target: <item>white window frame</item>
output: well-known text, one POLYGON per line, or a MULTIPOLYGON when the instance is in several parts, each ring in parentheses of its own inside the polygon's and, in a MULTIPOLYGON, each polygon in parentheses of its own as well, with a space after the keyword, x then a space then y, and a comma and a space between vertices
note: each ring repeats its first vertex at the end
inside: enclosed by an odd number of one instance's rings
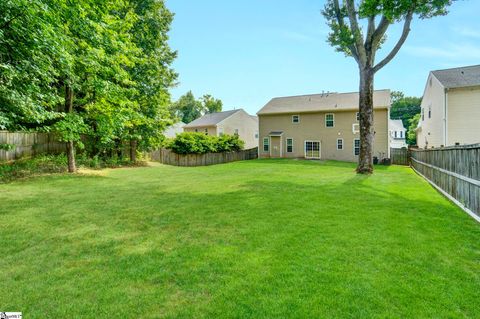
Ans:
POLYGON ((339 150, 344 150, 344 139, 342 138, 337 138, 336 145, 336 149, 339 150), (342 148, 339 148, 339 143, 337 142, 341 141, 342 148))
POLYGON ((263 152, 267 152, 270 153, 270 138, 268 137, 264 137, 263 140, 262 146, 263 144, 262 150, 263 152), (265 145, 267 145, 268 150, 265 150, 265 145), (265 141, 267 141, 267 144, 265 144, 265 141))
POLYGON ((321 142, 317 140, 305 140, 304 145, 304 155, 305 159, 321 159, 321 142), (308 142, 314 143, 318 143, 319 147, 319 157, 308 157, 307 154, 306 146, 308 142))
POLYGON ((335 126, 335 114, 333 113, 326 113, 325 116, 325 127, 328 128, 334 128, 335 126), (327 116, 330 116, 328 115, 332 115, 333 126, 327 126, 327 116))
POLYGON ((286 148, 286 153, 293 153, 294 149, 294 142, 293 138, 286 138, 286 146, 285 150, 286 148), (288 151, 288 145, 289 147, 288 142, 290 139, 291 141, 291 146, 292 150, 290 151, 288 151))
POLYGON ((360 132, 360 128, 358 123, 353 123, 352 126, 352 133, 354 134, 358 134, 360 132))
POLYGON ((299 124, 300 122, 300 116, 298 115, 292 115, 292 123, 295 124, 299 124), (296 116, 297 120, 295 123, 294 119, 296 116))
POLYGON ((360 140, 359 138, 355 138, 353 141, 353 155, 355 156, 359 156, 360 153, 360 140), (355 150, 356 148, 355 143, 357 140, 359 144, 358 148, 358 152, 359 154, 355 154, 355 150))

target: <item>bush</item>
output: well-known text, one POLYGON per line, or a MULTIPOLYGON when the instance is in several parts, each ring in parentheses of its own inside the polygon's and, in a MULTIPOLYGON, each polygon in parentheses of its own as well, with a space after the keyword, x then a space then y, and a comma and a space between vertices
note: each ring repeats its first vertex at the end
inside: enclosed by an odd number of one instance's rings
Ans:
POLYGON ((202 133, 185 132, 180 134, 179 134, 173 139, 168 141, 165 146, 169 149, 178 154, 202 154, 212 152, 212 153, 219 152, 229 152, 243 150, 244 142, 236 135, 224 135, 219 137, 206 135, 202 133))

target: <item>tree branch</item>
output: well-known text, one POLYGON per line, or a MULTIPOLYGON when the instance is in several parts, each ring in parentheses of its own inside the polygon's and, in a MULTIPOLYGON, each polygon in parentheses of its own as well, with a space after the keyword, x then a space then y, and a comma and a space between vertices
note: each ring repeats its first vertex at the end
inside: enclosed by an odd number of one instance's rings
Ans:
POLYGON ((354 0, 345 0, 348 16, 350 21, 350 25, 353 37, 354 37, 355 45, 357 52, 359 60, 359 64, 364 68, 366 64, 366 54, 362 36, 358 23, 356 15, 354 0))
MULTIPOLYGON (((340 8, 339 1, 337 0, 333 0, 336 18, 338 24, 341 30, 345 28, 345 23, 342 16, 340 8)), ((357 63, 361 63, 359 61, 359 57, 358 52, 355 47, 354 45, 348 45, 348 47, 350 50, 352 55, 357 62, 357 63)))
POLYGON ((384 36, 390 24, 390 21, 384 16, 383 15, 378 26, 372 35, 372 47, 374 50, 378 49, 378 46, 380 42, 384 36))
POLYGON ((375 73, 382 68, 392 60, 395 56, 397 54, 409 35, 411 22, 413 18, 413 11, 410 11, 406 16, 403 29, 402 34, 396 45, 388 55, 372 69, 373 73, 375 73))

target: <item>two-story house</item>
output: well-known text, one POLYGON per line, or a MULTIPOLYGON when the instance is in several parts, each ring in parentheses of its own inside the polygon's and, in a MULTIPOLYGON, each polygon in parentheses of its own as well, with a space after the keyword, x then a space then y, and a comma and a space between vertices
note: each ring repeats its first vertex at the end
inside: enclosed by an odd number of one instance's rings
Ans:
POLYGON ((417 145, 422 148, 427 148, 449 146, 459 144, 469 144, 480 143, 480 65, 472 66, 441 70, 433 71, 429 73, 421 105, 421 117, 416 131, 417 135, 417 145))
POLYGON ((404 126, 402 120, 390 120, 389 123, 390 143, 390 147, 393 148, 400 148, 407 147, 406 139, 406 135, 407 131, 404 126))
MULTIPOLYGON (((359 93, 327 93, 308 95, 275 98, 268 102, 257 114, 259 118, 259 157, 286 158, 327 159, 357 162, 360 149, 359 118, 358 108, 359 102, 359 93)), ((389 142, 388 131, 390 100, 390 90, 376 90, 374 94, 374 155, 380 159, 389 157, 389 142)))
POLYGON ((209 135, 220 136, 224 134, 233 135, 238 135, 240 139, 245 142, 245 149, 253 148, 258 146, 258 117, 250 115, 242 109, 241 109, 227 111, 207 114, 185 125, 182 129, 186 132, 201 132, 209 135))

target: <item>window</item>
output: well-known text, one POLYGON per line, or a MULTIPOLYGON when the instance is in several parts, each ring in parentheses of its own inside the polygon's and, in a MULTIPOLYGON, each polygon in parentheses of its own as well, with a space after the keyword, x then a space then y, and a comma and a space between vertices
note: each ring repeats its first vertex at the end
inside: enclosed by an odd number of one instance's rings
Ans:
POLYGON ((287 138, 286 141, 286 152, 288 153, 292 153, 293 151, 293 139, 291 138, 287 138))
POLYGON ((394 137, 397 138, 397 131, 394 131, 394 137))
POLYGON ((424 121, 424 107, 423 109, 422 107, 421 112, 422 121, 424 121))
POLYGON ((299 123, 300 120, 299 115, 293 115, 292 118, 292 123, 299 123))
POLYGON ((269 150, 269 138, 267 137, 266 136, 263 140, 263 150, 264 152, 268 152, 269 150))
POLYGON ((204 131, 207 136, 208 134, 208 128, 205 128, 204 131))
POLYGON ((259 137, 259 133, 257 132, 255 132, 254 137, 256 139, 260 138, 259 137))
POLYGON ((359 121, 360 119, 360 112, 356 112, 356 120, 359 121))
POLYGON ((355 134, 359 133, 359 124, 353 124, 352 127, 352 133, 355 134))
POLYGON ((333 114, 329 113, 331 114, 326 114, 325 117, 325 126, 328 127, 334 127, 334 114, 333 114))
POLYGON ((343 150, 343 139, 339 138, 341 139, 337 139, 337 150, 343 150))
POLYGON ((310 159, 320 159, 321 155, 320 146, 320 142, 318 141, 305 141, 305 158, 310 159))
POLYGON ((400 131, 400 138, 403 138, 403 131, 400 131))
POLYGON ((195 129, 195 132, 198 132, 198 129, 195 129))
POLYGON ((431 106, 429 106, 428 114, 428 118, 431 118, 432 111, 431 110, 431 106))
POLYGON ((354 139, 354 155, 357 156, 360 154, 360 139, 354 139))
POLYGON ((239 130, 237 129, 234 130, 234 135, 238 135, 237 136, 239 135, 239 130))
POLYGON ((224 134, 224 129, 223 128, 219 128, 218 131, 219 136, 223 136, 224 134))

